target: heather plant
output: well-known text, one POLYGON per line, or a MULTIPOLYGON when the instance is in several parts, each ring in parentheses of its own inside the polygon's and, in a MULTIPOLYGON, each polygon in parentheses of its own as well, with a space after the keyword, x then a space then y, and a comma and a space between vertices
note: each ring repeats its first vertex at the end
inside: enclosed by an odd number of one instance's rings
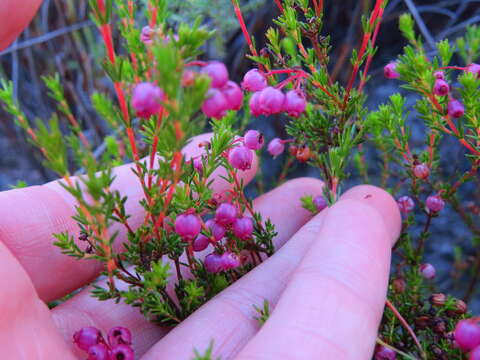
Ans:
MULTIPOLYGON (((303 207, 316 215, 335 204, 344 190, 344 184, 354 170, 368 183, 380 185, 396 197, 403 220, 402 235, 394 247, 395 263, 383 318, 379 331, 374 359, 430 359, 475 358, 480 351, 480 323, 469 315, 464 301, 435 291, 436 268, 424 260, 424 250, 436 221, 447 205, 455 208, 471 231, 474 246, 478 244, 475 204, 466 206, 461 189, 478 178, 480 159, 479 89, 480 65, 475 64, 480 54, 480 28, 472 27, 457 42, 440 41, 434 54, 426 51, 410 14, 401 16, 399 26, 408 43, 402 55, 384 66, 385 78, 400 83, 405 92, 392 94, 387 103, 371 110, 366 105, 366 87, 387 0, 376 0, 372 10, 362 18, 363 34, 360 46, 351 56, 351 74, 345 85, 333 80, 329 70, 331 48, 335 46, 323 32, 324 0, 275 0, 280 15, 266 34, 267 47, 258 49, 245 24, 240 2, 232 0, 232 8, 246 40, 252 65, 240 85, 230 80, 228 69, 220 60, 202 58, 205 43, 216 34, 199 20, 186 24, 169 13, 175 3, 164 0, 132 1, 90 0, 91 11, 105 44, 106 56, 103 65, 113 85, 115 101, 106 93, 93 93, 92 104, 113 130, 105 140, 105 152, 98 156, 72 113, 57 75, 43 78, 51 96, 57 102, 58 110, 47 123, 29 121, 14 100, 12 84, 4 81, 0 99, 45 158, 45 165, 62 177, 61 184, 75 199, 79 235, 65 232, 55 235, 56 244, 65 254, 81 260, 94 259, 103 263, 103 284, 96 283, 91 294, 99 300, 113 300, 137 307, 148 320, 166 326, 176 326, 209 300, 273 254, 276 229, 270 220, 257 213, 245 191, 244 176, 264 152, 280 161, 286 159, 280 182, 290 171, 294 162, 305 163, 317 169, 325 185, 322 192, 302 197, 303 207), (145 212, 140 222, 130 217, 126 195, 114 188, 118 171, 132 171, 132 186, 139 186, 143 195, 138 204, 145 212), (441 148, 448 138, 453 138, 464 151, 463 169, 453 178, 441 178, 441 148), (263 134, 249 126, 250 118, 263 116, 266 122, 285 117, 288 138, 265 139, 263 134), (411 148, 410 113, 422 121, 425 139, 422 148, 411 148), (145 9, 148 23, 136 23, 137 13, 145 9), (114 25, 119 27, 122 40, 114 41, 111 32, 114 25), (407 107, 406 94, 415 94, 415 105, 407 107), (210 137, 197 137, 207 126, 213 131, 210 137), (184 156, 185 145, 195 149, 193 157, 184 156), (369 152, 376 153, 381 162, 369 160, 369 152)), ((77 345, 100 360, 116 349, 130 359, 131 333, 122 327, 112 329, 107 342, 96 328, 83 328, 74 336, 77 345)), ((260 324, 268 323, 271 307, 266 300, 261 309, 254 303, 260 324)), ((211 358, 211 347, 204 356, 196 352, 196 358, 211 358)))

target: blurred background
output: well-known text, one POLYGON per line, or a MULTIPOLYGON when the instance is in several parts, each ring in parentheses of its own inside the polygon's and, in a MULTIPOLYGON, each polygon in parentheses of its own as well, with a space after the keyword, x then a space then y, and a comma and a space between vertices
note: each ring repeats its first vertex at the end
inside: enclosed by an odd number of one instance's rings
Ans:
MULTIPOLYGON (((7 49, 0 53, 0 77, 13 80, 16 97, 29 119, 48 120, 55 108, 40 77, 58 73, 66 90, 66 95, 73 111, 91 142, 101 150, 103 138, 112 131, 93 110, 89 99, 93 91, 111 91, 112 84, 105 76, 100 65, 103 57, 103 48, 99 35, 90 19, 87 0, 45 0, 40 11, 28 29, 7 49)), ((379 49, 372 68, 372 78, 367 89, 370 107, 374 108, 399 89, 398 82, 384 81, 383 66, 400 54, 405 42, 398 30, 398 15, 408 11, 414 16, 427 48, 432 56, 435 52, 435 43, 444 37, 453 40, 464 33, 467 26, 480 21, 480 0, 390 0, 377 43, 379 49)), ((473 264, 476 253, 472 240, 480 234, 475 232, 475 227, 467 227, 457 212, 449 207, 435 223, 434 235, 428 246, 427 260, 436 266, 439 274, 437 282, 442 289, 463 298, 472 284, 472 276, 465 277, 465 270, 473 264)), ((229 67, 234 80, 239 81, 252 64, 245 57, 245 42, 234 17, 230 0, 190 0, 171 2, 172 22, 191 21, 201 15, 206 25, 217 30, 217 35, 207 46, 205 58, 224 60, 229 67)), ((11 118, 0 109, 0 190, 5 190, 23 180, 27 185, 40 184, 55 178, 52 173, 44 169, 40 154, 31 147, 23 133, 14 124, 11 118)), ((350 51, 361 42, 361 14, 371 8, 373 0, 326 0, 325 34, 331 35, 332 50, 330 68, 333 78, 343 82, 350 74, 350 51)), ((248 0, 240 2, 249 27, 257 42, 257 48, 263 47, 264 34, 278 13, 273 0, 248 0)), ((447 178, 463 168, 464 152, 454 141, 443 143, 441 175, 447 178)), ((286 136, 283 129, 284 120, 280 118, 255 119, 255 127, 263 131, 268 139, 286 136)), ((280 162, 264 157, 263 180, 267 190, 281 173, 280 162)), ((423 126, 413 113, 411 118, 412 148, 422 150, 424 143, 423 126)), ((480 186, 468 186, 462 189, 464 198, 480 202, 480 186)), ((303 165, 296 165, 295 169, 289 176, 318 176, 315 170, 303 165)), ((362 182, 353 169, 347 186, 362 182)), ((375 153, 367 156, 368 162, 376 162, 375 153)), ((376 169, 372 168, 371 180, 375 184, 376 169)), ((473 301, 473 308, 480 311, 480 302, 473 301)), ((139 13, 139 24, 146 25, 143 15, 139 13)), ((415 98, 410 95, 408 102, 413 105, 415 98)))

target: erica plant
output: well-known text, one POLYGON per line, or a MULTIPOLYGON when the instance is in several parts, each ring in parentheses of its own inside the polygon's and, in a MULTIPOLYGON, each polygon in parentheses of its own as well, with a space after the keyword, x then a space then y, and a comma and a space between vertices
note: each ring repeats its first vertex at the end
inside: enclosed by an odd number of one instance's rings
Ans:
MULTIPOLYGON (((58 108, 48 123, 31 123, 14 100, 12 83, 3 82, 0 99, 45 158, 45 165, 62 177, 61 184, 75 199, 78 233, 55 234, 57 246, 68 256, 99 261, 103 264, 103 281, 94 285, 93 296, 100 300, 115 299, 139 308, 150 321, 174 327, 192 312, 274 253, 275 227, 255 211, 245 189, 244 179, 266 153, 277 161, 286 158, 280 180, 288 176, 295 163, 305 163, 315 168, 325 183, 323 194, 312 194, 302 199, 303 207, 315 214, 336 203, 353 171, 367 183, 379 184, 397 198, 403 221, 402 234, 394 249, 395 259, 386 307, 378 336, 374 359, 430 359, 477 358, 480 351, 478 318, 470 318, 465 302, 435 290, 437 269, 423 257, 437 219, 450 207, 460 215, 478 243, 480 230, 475 220, 475 204, 467 206, 461 188, 477 179, 480 162, 480 66, 475 63, 480 54, 480 29, 473 27, 455 45, 446 40, 437 43, 434 54, 426 52, 410 15, 400 17, 400 29, 408 43, 402 55, 384 64, 385 80, 401 84, 405 92, 392 94, 387 102, 376 109, 368 109, 366 89, 387 0, 373 0, 371 11, 363 17, 361 42, 352 54, 346 82, 337 81, 330 71, 330 52, 333 45, 323 28, 324 0, 275 0, 279 15, 266 34, 266 48, 258 49, 247 28, 239 0, 232 0, 232 14, 237 20, 247 44, 250 67, 239 84, 233 81, 224 62, 204 57, 205 42, 215 34, 198 20, 192 24, 172 22, 169 12, 174 2, 163 0, 134 1, 90 0, 92 15, 105 45, 104 69, 111 81, 113 94, 93 93, 91 103, 110 126, 113 134, 105 139, 105 151, 99 155, 74 117, 57 75, 43 78, 58 108), (452 178, 442 178, 441 147, 448 138, 462 149, 463 168, 452 178), (250 119, 260 117, 266 121, 286 120, 286 138, 267 138, 250 124, 250 119), (411 146, 410 112, 420 119, 426 135, 421 146, 411 146), (129 187, 141 190, 140 200, 118 190, 117 173, 131 172, 129 187), (143 208, 143 218, 131 218, 132 208, 143 208), (407 106, 406 97, 415 94, 415 105, 407 106), (199 136, 207 126, 213 132, 208 136, 199 136), (148 18, 138 22, 143 9, 148 18), (119 39, 114 38, 114 27, 118 29, 119 39)), ((75 342, 82 350, 111 353, 117 349, 130 355, 131 334, 123 327, 105 341, 98 330, 86 327, 74 335, 75 342)), ((259 311, 261 323, 268 321, 269 306, 259 311)), ((471 295, 478 277, 473 276, 467 298, 471 295)), ((480 253, 473 263, 479 271, 480 253)))

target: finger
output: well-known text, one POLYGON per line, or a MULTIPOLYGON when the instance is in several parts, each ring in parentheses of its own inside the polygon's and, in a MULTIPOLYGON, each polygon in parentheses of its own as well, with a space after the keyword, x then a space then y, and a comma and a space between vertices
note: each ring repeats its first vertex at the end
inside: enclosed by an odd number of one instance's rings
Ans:
MULTIPOLYGON (((0 193, 0 239, 10 250, 14 254, 30 276, 41 298, 48 301, 61 297, 95 278, 102 267, 100 263, 90 260, 83 260, 79 261, 62 254, 60 250, 53 245, 54 239, 52 234, 66 231, 78 238, 78 227, 75 221, 71 218, 74 214, 75 199, 56 181, 45 185, 8 191, 0 193)), ((133 228, 143 220, 144 212, 139 202, 143 195, 141 187, 138 180, 131 170, 132 164, 116 168, 116 178, 111 187, 129 198, 126 204, 126 212, 132 217, 128 220, 133 228)), ((186 157, 198 151, 198 144, 210 138, 211 135, 202 135, 193 139, 186 148, 186 157)), ((257 165, 256 160, 251 170, 238 173, 246 184, 254 177, 257 165)), ((214 191, 220 192, 225 190, 230 185, 224 180, 216 180, 214 184, 214 191)), ((115 226, 110 231, 120 230, 116 244, 122 244, 126 237, 123 227, 115 226)), ((220 169, 213 176, 221 175, 220 169)))
POLYGON ((46 359, 69 360, 74 358, 63 339, 59 334, 52 321, 48 308, 37 296, 33 284, 21 266, 5 245, 0 242, 0 263, 2 267, 2 281, 0 281, 0 344, 1 354, 10 359, 46 359))
POLYGON ((391 246, 400 232, 400 215, 395 201, 383 191, 370 186, 364 186, 347 194, 346 199, 339 202, 326 213, 321 230, 312 234, 315 239, 289 281, 287 286, 270 318, 257 334, 239 354, 238 359, 260 358, 265 359, 282 358, 315 359, 371 359, 385 302, 390 262, 391 246), (355 197, 359 193, 363 196, 359 199, 355 197))
MULTIPOLYGON (((169 329, 159 327, 148 322, 138 311, 123 303, 115 305, 113 301, 102 302, 92 299, 88 289, 82 292, 53 310, 53 316, 58 327, 66 339, 70 339, 73 333, 80 328, 87 326, 94 326, 105 331, 114 326, 119 325, 125 326, 131 329, 134 336, 134 347, 137 355, 142 355, 161 338, 168 333, 169 329)), ((321 194, 321 182, 313 179, 298 179, 286 183, 282 186, 258 198, 254 202, 255 210, 261 212, 264 219, 269 218, 275 225, 278 235, 275 239, 275 246, 280 247, 312 216, 301 207, 300 198, 306 194, 321 194), (290 201, 292 206, 283 211, 276 211, 286 201, 290 201)), ((186 349, 187 356, 189 360, 192 355, 191 349, 186 349)))
POLYGON ((254 319, 255 313, 253 305, 261 306, 264 299, 274 300, 282 290, 290 272, 294 269, 299 260, 308 247, 308 242, 298 242, 293 245, 288 239, 304 224, 312 217, 310 213, 302 208, 300 200, 302 196, 322 193, 322 183, 316 179, 303 178, 290 181, 257 199, 254 203, 255 210, 261 213, 263 218, 272 220, 279 234, 275 240, 275 248, 282 248, 271 258, 253 270, 202 307, 175 328, 163 339, 145 355, 144 360, 157 359, 161 353, 162 358, 191 359, 194 348, 202 352, 213 338, 215 343, 214 349, 215 353, 214 358, 230 359, 255 333, 258 329, 258 322, 254 319))
POLYGON ((0 28, 0 50, 2 50, 8 46, 21 33, 31 20, 37 11, 42 1, 40 0, 24 0, 20 1, 12 0, 2 0, 0 4, 0 28))

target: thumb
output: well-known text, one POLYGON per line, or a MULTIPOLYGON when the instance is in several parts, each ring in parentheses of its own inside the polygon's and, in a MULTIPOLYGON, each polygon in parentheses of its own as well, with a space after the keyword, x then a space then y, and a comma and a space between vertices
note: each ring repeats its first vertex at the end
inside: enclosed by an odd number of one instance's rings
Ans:
POLYGON ((37 11, 42 1, 43 0, 1 0, 0 3, 0 27, 0 50, 6 48, 25 28, 29 23, 37 11))

